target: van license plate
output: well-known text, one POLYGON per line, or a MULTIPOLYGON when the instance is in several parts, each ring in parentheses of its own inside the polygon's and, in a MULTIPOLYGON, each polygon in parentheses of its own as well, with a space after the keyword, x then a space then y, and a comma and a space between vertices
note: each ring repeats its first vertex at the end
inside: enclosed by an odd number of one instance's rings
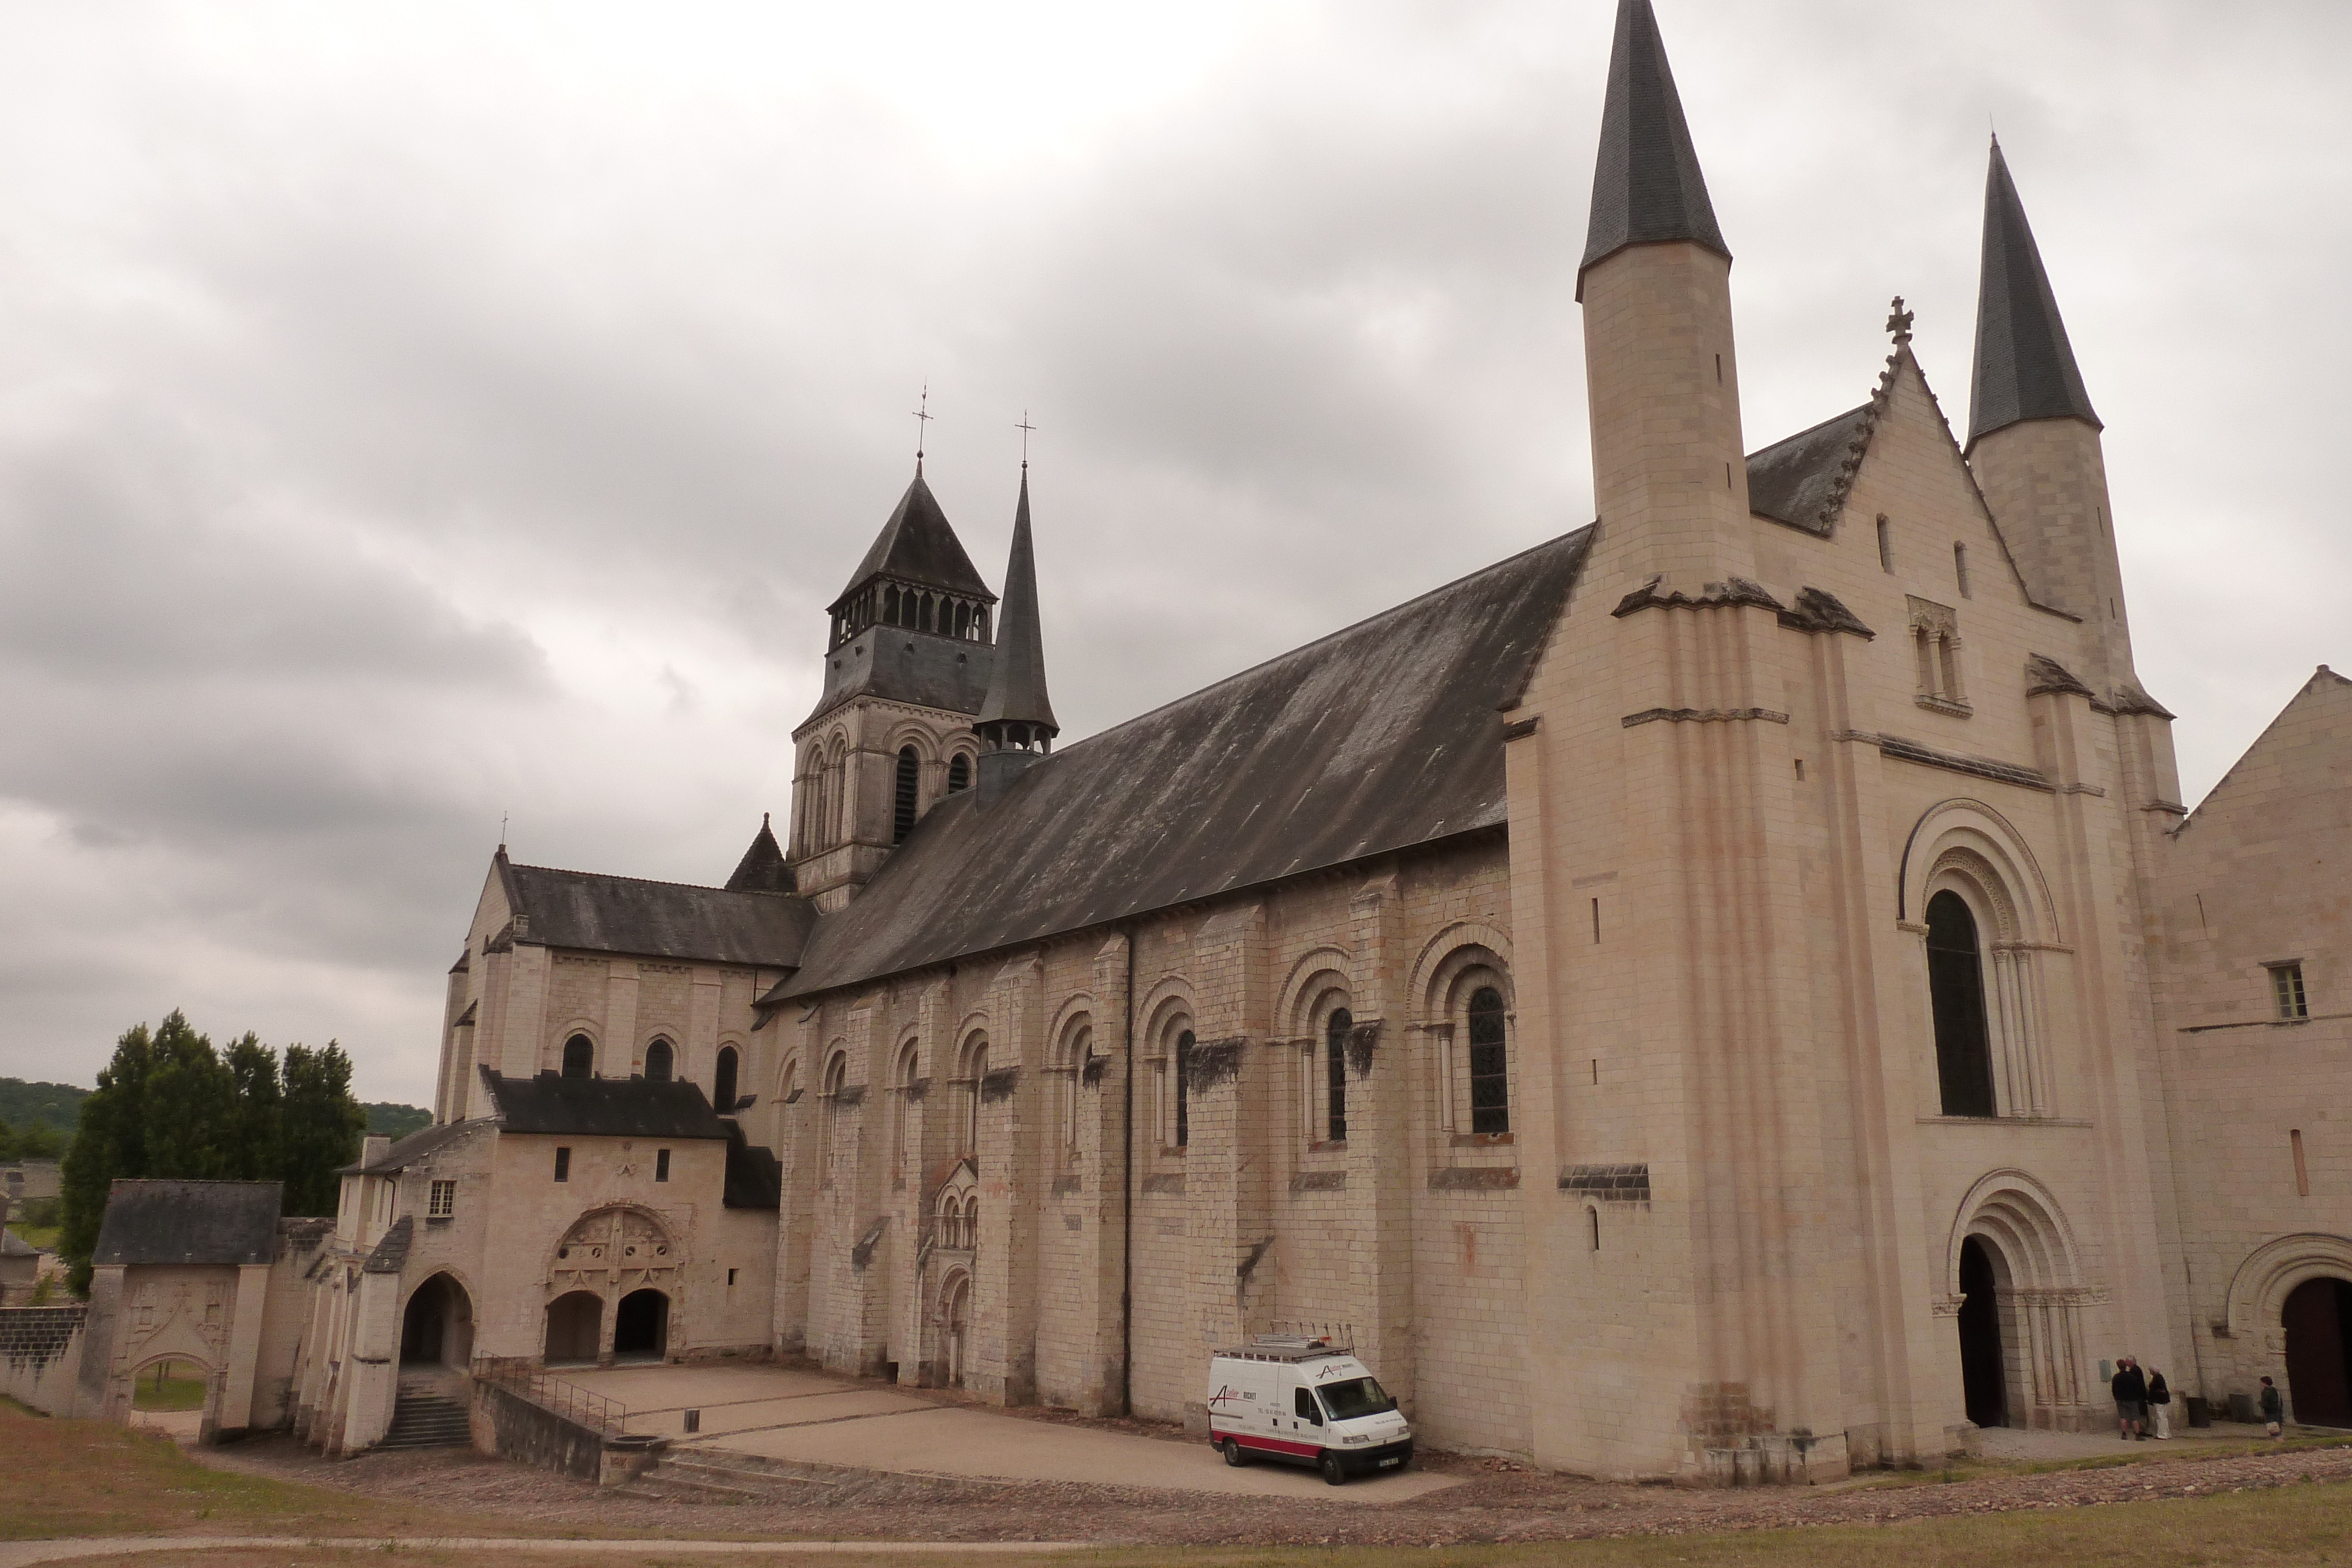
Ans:
POLYGON ((1391 1456, 1378 1460, 1378 1468, 1391 1468, 1400 1465, 1402 1460, 1400 1456, 1391 1456))

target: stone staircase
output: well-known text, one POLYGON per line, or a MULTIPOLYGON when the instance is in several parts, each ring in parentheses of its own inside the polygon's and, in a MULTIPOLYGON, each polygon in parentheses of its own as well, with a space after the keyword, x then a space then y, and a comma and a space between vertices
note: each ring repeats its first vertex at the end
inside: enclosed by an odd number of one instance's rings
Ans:
POLYGON ((834 1501, 838 1483, 810 1474, 805 1467, 722 1449, 681 1447, 673 1444, 651 1468, 614 1491, 619 1495, 708 1504, 790 1504, 820 1503, 834 1501))
POLYGON ((452 1447, 471 1447, 472 1437, 467 1402, 461 1380, 425 1376, 401 1378, 392 1425, 376 1447, 379 1451, 452 1447))

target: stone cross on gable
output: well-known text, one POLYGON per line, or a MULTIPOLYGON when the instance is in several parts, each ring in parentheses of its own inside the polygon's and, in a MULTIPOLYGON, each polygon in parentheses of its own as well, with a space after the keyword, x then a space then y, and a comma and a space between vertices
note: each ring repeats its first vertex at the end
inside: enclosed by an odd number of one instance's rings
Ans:
POLYGON ((1914 313, 1906 309, 1902 297, 1898 296, 1892 300, 1892 312, 1886 323, 1886 329, 1891 332, 1896 344, 1905 344, 1912 340, 1912 327, 1914 313))

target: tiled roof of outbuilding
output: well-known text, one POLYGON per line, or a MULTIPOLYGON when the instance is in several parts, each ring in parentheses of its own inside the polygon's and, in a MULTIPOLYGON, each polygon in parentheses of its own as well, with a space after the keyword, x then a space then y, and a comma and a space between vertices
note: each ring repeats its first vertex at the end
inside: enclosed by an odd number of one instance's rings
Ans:
POLYGON ((787 894, 689 885, 511 863, 501 852, 497 859, 510 905, 526 922, 515 932, 518 939, 543 946, 688 960, 789 967, 795 963, 815 914, 805 900, 787 894))
POLYGON ((972 790, 942 800, 846 909, 822 919, 803 955, 801 971, 771 991, 770 1001, 996 948, 1501 824, 1507 815, 1501 709, 1515 703, 1585 554, 1590 528, 1549 542, 1056 753, 1033 766, 985 811, 972 790))
POLYGON ((20 1238, 12 1230, 0 1230, 0 1256, 38 1256, 40 1250, 20 1238))
POLYGON ((771 1148, 749 1144, 739 1124, 730 1121, 730 1145, 726 1155, 723 1193, 723 1207, 775 1210, 781 1207, 781 1162, 771 1148))
POLYGON ((487 1127, 483 1119, 428 1125, 393 1143, 382 1156, 372 1162, 356 1162, 341 1168, 340 1175, 393 1175, 447 1145, 487 1127))
POLYGON ((499 1128, 504 1134, 725 1140, 730 1137, 729 1124, 716 1114, 699 1086, 686 1081, 650 1082, 640 1078, 566 1078, 549 1072, 528 1078, 508 1077, 484 1066, 480 1071, 495 1106, 499 1128))
POLYGON ((282 1184, 273 1181, 118 1179, 112 1183, 92 1261, 99 1265, 216 1264, 265 1264, 274 1260, 278 1220, 282 1203, 282 1184))

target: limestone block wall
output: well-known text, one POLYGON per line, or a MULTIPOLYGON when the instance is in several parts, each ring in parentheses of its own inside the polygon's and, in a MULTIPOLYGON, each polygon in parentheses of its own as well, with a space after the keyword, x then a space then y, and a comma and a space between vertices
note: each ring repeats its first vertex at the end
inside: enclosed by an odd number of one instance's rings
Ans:
POLYGON ((0 1309, 0 1394, 53 1417, 75 1416, 76 1393, 89 1308, 82 1304, 52 1307, 15 1307, 0 1309))

